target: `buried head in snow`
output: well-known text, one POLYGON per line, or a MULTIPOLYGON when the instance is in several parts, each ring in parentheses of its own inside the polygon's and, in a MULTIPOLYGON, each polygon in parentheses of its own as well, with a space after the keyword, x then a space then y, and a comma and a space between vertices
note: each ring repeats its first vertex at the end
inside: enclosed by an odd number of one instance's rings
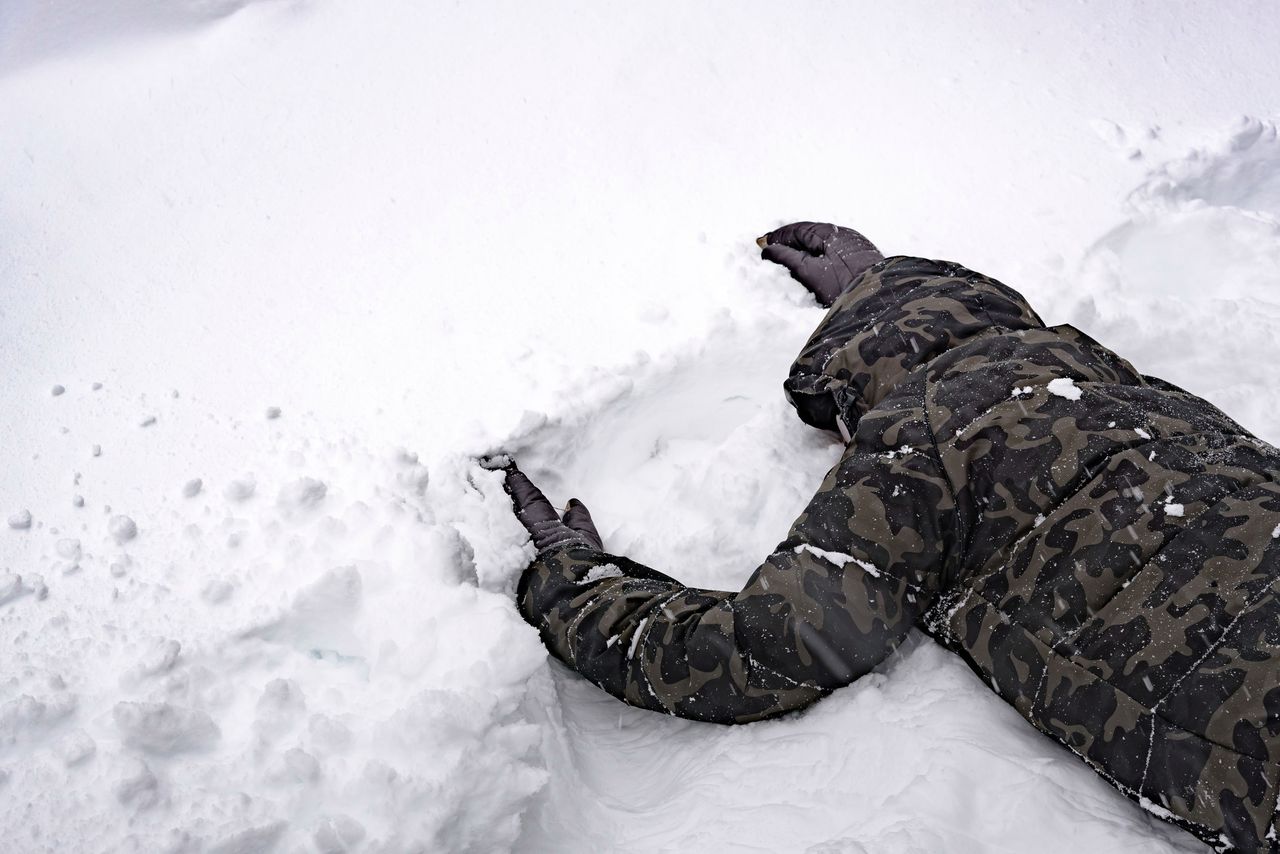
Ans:
MULTIPOLYGON (((27 506, 33 517, 0 533, 0 632, 11 660, 0 696, 6 850, 215 852, 733 850, 913 852, 1169 850, 1073 758, 1038 745, 1016 753, 1018 713, 967 689, 969 670, 915 657, 886 678, 919 677, 912 691, 839 691, 811 714, 728 731, 591 701, 546 655, 511 603, 516 578, 532 557, 501 491, 470 490, 436 460, 501 444, 523 408, 550 414, 514 445, 559 508, 572 495, 591 505, 608 546, 707 590, 736 590, 788 529, 842 449, 796 423, 777 387, 821 312, 807 291, 783 292, 785 271, 741 272, 754 214, 776 203, 867 209, 890 249, 976 245, 985 231, 1007 271, 1108 209, 1118 169, 1093 172, 1069 148, 1086 111, 1112 96, 1080 82, 1115 77, 1123 109, 1196 128, 1207 90, 1215 111, 1238 109, 1224 84, 1270 66, 1268 16, 1252 16, 1257 41, 1222 39, 1233 14, 1187 11, 1182 45, 1159 45, 1169 26, 1128 27, 1114 10, 1087 8, 1089 56, 1053 55, 1068 12, 880 14, 870 6, 759 17, 698 6, 620 25, 606 13, 564 16, 512 3, 499 17, 465 4, 264 3, 197 32, 105 46, 105 35, 227 5, 207 0, 5 3, 3 68, 63 43, 63 57, 0 80, 6 159, 13 173, 3 197, 8 412, 4 518, 27 506), (882 33, 897 15, 920 48, 909 63, 882 33), (421 462, 391 463, 386 450, 407 442, 430 453, 431 483, 421 462), (1174 72, 1163 88, 1124 73, 1124 61, 1174 72), (118 543, 106 527, 113 512, 136 519, 138 536, 118 543), (666 28, 679 48, 651 63, 652 32, 666 28), (830 109, 841 83, 858 84, 855 109, 830 109), (210 742, 184 710, 203 712, 220 734, 210 742), (1200 65, 1197 86, 1180 87, 1177 71, 1200 65), (478 37, 493 47, 478 64, 466 60, 478 37), (84 544, 74 562, 56 546, 64 538, 84 544), (142 743, 140 726, 171 738, 142 743)), ((1198 310, 1182 330, 1151 300, 1135 315, 1164 349, 1195 351, 1199 335, 1249 375, 1272 360, 1243 357, 1267 323, 1235 336, 1198 310)), ((882 490, 884 561, 823 541, 793 557, 828 560, 814 584, 916 552, 918 529, 889 514, 914 500, 894 483, 882 490)), ((612 560, 573 579, 584 598, 626 582, 631 564, 612 560)), ((653 621, 612 643, 639 668, 664 627, 653 621)), ((1075 401, 1037 385, 1025 404, 1091 407, 1096 390, 1081 379, 1075 401)), ((780 636, 746 670, 759 686, 788 642, 780 636)), ((923 466, 928 454, 895 441, 894 464, 923 466)), ((1177 283, 1196 260, 1161 248, 1177 283)), ((1180 493, 1161 506, 1201 515, 1203 503, 1180 493)), ((1135 445, 1148 425, 1119 424, 1118 441, 1135 445)), ((1237 239, 1230 221, 1198 242, 1237 239)), ((691 604, 681 627, 713 623, 691 604)), ((1095 335, 1130 356, 1125 337, 1095 335)), ((1063 537, 1046 519, 1035 537, 1063 537)))

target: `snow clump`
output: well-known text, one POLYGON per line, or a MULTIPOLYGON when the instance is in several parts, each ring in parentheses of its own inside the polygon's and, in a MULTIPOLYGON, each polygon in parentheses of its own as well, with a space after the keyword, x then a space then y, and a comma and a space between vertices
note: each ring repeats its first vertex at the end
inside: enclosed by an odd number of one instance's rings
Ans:
POLYGON ((1073 401, 1081 399, 1082 392, 1076 385, 1072 378, 1064 377, 1060 377, 1052 380, 1047 384, 1047 388, 1050 393, 1073 401))
POLYGON ((117 544, 123 544, 135 538, 139 532, 134 520, 127 515, 119 514, 111 517, 108 524, 108 532, 117 544))

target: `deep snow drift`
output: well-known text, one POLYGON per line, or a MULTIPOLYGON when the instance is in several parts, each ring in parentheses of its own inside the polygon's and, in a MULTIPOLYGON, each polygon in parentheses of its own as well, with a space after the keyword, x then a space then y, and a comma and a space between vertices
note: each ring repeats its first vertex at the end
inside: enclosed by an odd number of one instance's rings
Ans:
POLYGON ((18 1, 0 11, 0 422, 5 440, 0 537, 0 834, 11 851, 746 850, 840 852, 1200 851, 1194 839, 1145 815, 1003 705, 954 657, 917 637, 875 674, 793 718, 733 729, 693 724, 627 708, 553 664, 511 606, 511 583, 531 555, 496 479, 471 462, 480 451, 508 449, 557 501, 576 495, 591 505, 608 545, 703 586, 736 587, 783 533, 839 450, 793 417, 779 391, 787 365, 821 313, 782 271, 759 262, 751 238, 789 218, 835 219, 863 229, 889 251, 951 257, 1019 286, 1050 321, 1072 321, 1150 371, 1207 396, 1269 441, 1280 441, 1280 140, 1268 117, 1280 116, 1280 22, 1261 5, 1129 15, 1106 7, 809 7, 785 19, 771 6, 466 6, 111 1, 80 17, 69 4, 18 1))

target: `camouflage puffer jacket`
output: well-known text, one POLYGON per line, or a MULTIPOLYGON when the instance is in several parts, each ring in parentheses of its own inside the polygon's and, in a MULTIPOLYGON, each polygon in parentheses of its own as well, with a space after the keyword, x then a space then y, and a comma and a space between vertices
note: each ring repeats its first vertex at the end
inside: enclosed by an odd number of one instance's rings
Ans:
POLYGON ((519 607, 557 658, 629 704, 706 722, 748 722, 799 709, 871 670, 917 625, 950 648, 1035 726, 1076 753, 1123 793, 1223 850, 1274 851, 1280 729, 1280 453, 1206 402, 1135 368, 1071 326, 1046 327, 1017 292, 955 264, 894 256, 866 271, 834 304, 792 368, 787 393, 805 422, 844 434, 848 446, 788 535, 736 593, 695 589, 620 556, 573 545, 543 553, 520 580, 519 607))

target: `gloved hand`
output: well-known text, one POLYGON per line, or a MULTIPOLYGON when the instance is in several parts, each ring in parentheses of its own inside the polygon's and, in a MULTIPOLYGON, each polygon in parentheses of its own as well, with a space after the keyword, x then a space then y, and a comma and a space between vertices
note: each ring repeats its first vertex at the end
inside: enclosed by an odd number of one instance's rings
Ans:
POLYGON ((504 489, 511 498, 516 516, 529 533, 539 553, 556 546, 575 543, 603 551, 602 541, 586 506, 576 498, 570 499, 561 517, 550 502, 508 456, 499 455, 481 459, 479 465, 489 470, 502 470, 505 474, 504 489))
POLYGON ((794 278, 812 294, 822 306, 829 308, 860 274, 885 257, 870 241, 857 231, 825 223, 798 222, 781 227, 757 239, 764 259, 785 266, 794 278))

